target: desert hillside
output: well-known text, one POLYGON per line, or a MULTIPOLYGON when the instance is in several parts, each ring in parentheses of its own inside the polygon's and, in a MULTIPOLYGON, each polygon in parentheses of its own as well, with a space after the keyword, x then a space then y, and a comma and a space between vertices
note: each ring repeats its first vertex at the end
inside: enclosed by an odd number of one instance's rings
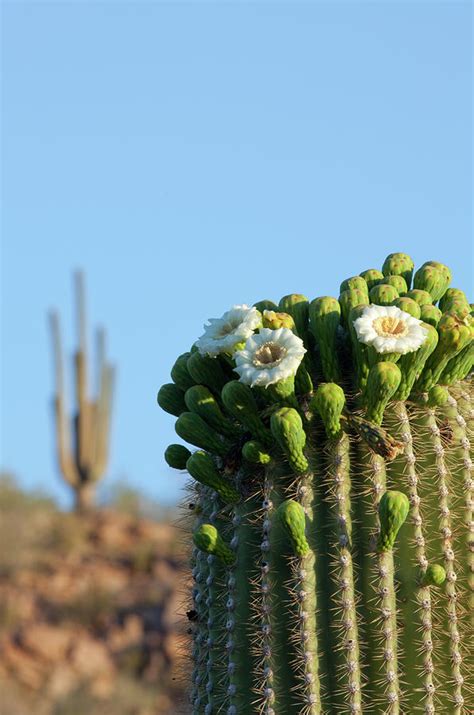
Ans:
POLYGON ((186 607, 183 598, 186 557, 180 542, 179 529, 169 523, 156 521, 114 509, 104 509, 86 518, 59 511, 49 499, 22 493, 11 479, 2 479, 0 491, 0 689, 2 693, 0 715, 143 715, 170 715, 185 712, 182 679, 186 666, 183 655, 187 645, 185 614, 186 607))

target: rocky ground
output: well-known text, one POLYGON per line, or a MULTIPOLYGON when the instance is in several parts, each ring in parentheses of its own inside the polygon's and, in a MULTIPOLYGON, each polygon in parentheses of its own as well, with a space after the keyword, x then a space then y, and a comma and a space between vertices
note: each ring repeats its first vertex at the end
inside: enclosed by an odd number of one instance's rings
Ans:
POLYGON ((183 597, 186 559, 179 541, 179 530, 169 524, 156 522, 110 510, 103 510, 86 519, 59 512, 49 504, 21 506, 11 499, 0 500, 0 536, 2 547, 0 573, 0 715, 171 715, 186 712, 182 683, 187 666, 184 654, 188 648, 184 613, 186 605, 183 597))

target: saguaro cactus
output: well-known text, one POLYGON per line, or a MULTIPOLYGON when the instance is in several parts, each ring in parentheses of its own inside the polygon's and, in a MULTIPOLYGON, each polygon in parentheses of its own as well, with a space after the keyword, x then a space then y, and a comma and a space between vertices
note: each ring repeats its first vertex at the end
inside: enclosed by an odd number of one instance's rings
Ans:
POLYGON ((278 304, 260 300, 253 308, 238 305, 205 327, 205 332, 171 369, 173 382, 160 388, 158 403, 177 418, 176 433, 199 450, 192 455, 184 445, 170 445, 165 456, 170 467, 186 468, 191 476, 192 607, 193 663, 190 699, 192 715, 338 715, 346 713, 460 715, 474 712, 472 673, 474 637, 469 630, 474 605, 473 480, 469 441, 474 419, 472 379, 474 323, 470 306, 461 290, 449 288, 451 273, 444 265, 430 260, 415 272, 411 257, 399 253, 388 256, 381 271, 372 268, 341 282, 341 298, 319 297, 310 301, 301 295, 285 296, 278 304))
POLYGON ((106 359, 105 346, 105 332, 102 328, 97 331, 97 357, 96 380, 97 385, 95 397, 90 398, 87 358, 87 333, 84 282, 83 274, 77 272, 75 276, 76 304, 78 335, 78 347, 74 354, 76 407, 72 416, 72 431, 68 413, 67 394, 64 377, 62 344, 58 312, 53 311, 49 314, 53 348, 56 388, 56 392, 53 402, 56 432, 57 451, 59 467, 65 480, 74 490, 76 511, 82 512, 91 509, 94 505, 96 484, 103 474, 107 466, 109 447, 109 439, 115 369, 106 359))

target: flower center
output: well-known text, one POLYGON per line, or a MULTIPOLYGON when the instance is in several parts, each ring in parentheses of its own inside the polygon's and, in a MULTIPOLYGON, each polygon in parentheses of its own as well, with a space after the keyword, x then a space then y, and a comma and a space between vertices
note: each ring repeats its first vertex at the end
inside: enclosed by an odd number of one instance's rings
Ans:
POLYGON ((267 342, 260 347, 256 352, 254 356, 253 363, 256 367, 264 367, 266 368, 273 367, 279 364, 285 356, 287 351, 283 346, 273 342, 267 342))
POLYGON ((399 318, 387 316, 377 318, 373 322, 373 326, 378 335, 382 337, 400 337, 405 336, 408 332, 408 328, 405 322, 399 318))
POLYGON ((220 327, 216 335, 217 339, 223 338, 233 333, 239 326, 241 322, 234 321, 236 322, 227 321, 220 327))

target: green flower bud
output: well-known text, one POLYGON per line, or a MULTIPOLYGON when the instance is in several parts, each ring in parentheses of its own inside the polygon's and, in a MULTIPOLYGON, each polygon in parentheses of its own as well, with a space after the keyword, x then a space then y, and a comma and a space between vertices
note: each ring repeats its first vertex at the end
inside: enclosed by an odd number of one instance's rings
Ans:
POLYGON ((396 440, 383 428, 360 417, 355 415, 348 415, 349 424, 366 443, 371 450, 382 457, 385 461, 391 461, 399 454, 403 452, 404 448, 404 444, 396 440))
POLYGON ((341 432, 341 426, 340 419, 345 403, 345 397, 343 389, 338 385, 334 383, 325 383, 319 385, 315 395, 310 404, 310 410, 318 412, 323 421, 328 438, 335 438, 339 436, 341 432))
POLYGON ((420 319, 424 322, 431 325, 436 328, 441 318, 442 314, 441 310, 436 306, 431 304, 426 304, 421 306, 421 310, 420 319))
POLYGON ((270 463, 272 457, 268 453, 263 445, 259 442, 255 440, 252 440, 245 443, 242 448, 242 456, 248 461, 253 463, 258 464, 264 465, 270 463))
POLYGON ((401 295, 407 292, 408 288, 405 279, 400 275, 391 275, 384 278, 380 283, 380 285, 389 285, 393 287, 397 290, 398 294, 401 295))
POLYGON ((414 278, 414 288, 426 291, 431 295, 433 302, 437 302, 445 293, 451 281, 451 273, 448 267, 434 262, 425 262, 416 272, 414 278))
POLYGON ((199 352, 191 354, 187 361, 187 367, 188 371, 195 383, 206 386, 212 390, 215 394, 219 395, 222 389, 228 380, 223 368, 219 359, 201 355, 199 352))
POLYGON ((378 510, 380 523, 380 533, 378 543, 378 551, 388 551, 392 550, 399 531, 408 516, 409 508, 409 501, 406 495, 400 491, 385 491, 380 501, 378 510))
POLYGON ((450 385, 456 382, 464 380, 471 372, 474 365, 474 341, 471 340, 460 352, 449 360, 439 378, 439 382, 443 385, 450 385))
POLYGON ((406 401, 412 392, 413 387, 421 374, 428 359, 437 346, 439 337, 436 328, 428 324, 424 324, 423 326, 427 332, 427 336, 424 342, 417 350, 401 356, 398 362, 402 377, 399 387, 394 396, 394 400, 406 401))
POLYGON ((344 323, 347 324, 349 314, 351 309, 360 305, 365 306, 369 304, 365 293, 357 289, 353 290, 347 290, 342 292, 339 297, 339 301, 341 308, 342 318, 344 323))
POLYGON ((319 348, 323 373, 327 380, 336 381, 340 381, 340 371, 337 353, 337 332, 340 322, 341 308, 339 302, 334 298, 325 296, 317 298, 310 303, 309 310, 309 328, 319 348))
POLYGON ((190 456, 191 456, 191 452, 185 446, 178 444, 170 444, 167 448, 164 454, 165 460, 169 466, 175 469, 184 470, 186 467, 186 463, 190 456))
MULTIPOLYGON (((399 297, 393 301, 393 305, 397 307, 417 319, 420 319, 421 313, 421 309, 419 305, 413 299, 406 297, 399 297)), ((401 277, 396 276, 397 279, 401 277)))
POLYGON ((274 311, 278 311, 278 305, 272 301, 270 300, 261 300, 254 304, 253 307, 257 308, 257 310, 263 314, 264 310, 274 311))
POLYGON ((450 300, 448 304, 450 309, 446 312, 453 314, 462 319, 466 318, 467 316, 471 314, 471 308, 469 304, 461 299, 455 299, 450 300))
POLYGON ((370 292, 370 289, 382 281, 384 277, 383 273, 377 269, 369 269, 360 273, 360 276, 363 277, 367 284, 370 292))
POLYGON ((380 283, 372 288, 369 294, 370 298, 370 302, 377 305, 385 306, 392 305, 393 303, 399 296, 398 292, 396 288, 390 285, 380 283))
POLYGON ((453 288, 448 288, 439 303, 439 307, 442 312, 449 312, 451 306, 454 301, 458 301, 467 305, 469 304, 467 297, 463 291, 459 289, 453 288))
POLYGON ((405 280, 408 287, 410 288, 414 266, 412 259, 407 254, 401 253, 391 253, 385 260, 382 269, 384 276, 395 275, 401 275, 405 280))
POLYGON ((250 387, 238 381, 232 381, 226 384, 221 394, 224 405, 227 411, 243 425, 251 434, 265 445, 271 446, 273 442, 272 436, 269 430, 265 426, 260 416, 254 395, 250 387))
POLYGON ((360 276, 354 276, 343 281, 340 286, 340 293, 341 293, 347 290, 360 290, 365 296, 367 302, 369 293, 368 286, 364 278, 360 276))
POLYGON ((429 407, 441 407, 445 405, 449 397, 449 393, 446 387, 440 385, 436 385, 429 390, 428 396, 427 403, 429 407))
POLYGON ((308 463, 303 452, 306 441, 306 437, 301 418, 297 411, 293 408, 287 407, 283 407, 272 414, 270 425, 273 436, 285 454, 291 467, 296 474, 304 473, 308 468, 308 463))
POLYGON ((384 411, 389 401, 395 393, 401 381, 401 372, 397 365, 391 362, 386 362, 382 361, 375 364, 371 367, 369 371, 365 395, 367 404, 366 416, 368 420, 378 425, 382 423, 384 411))
POLYGON ((198 549, 208 554, 216 556, 224 565, 229 566, 233 564, 235 560, 235 555, 231 548, 225 543, 214 526, 210 524, 201 524, 196 530, 193 535, 193 542, 198 549))
POLYGON ((296 501, 289 499, 280 504, 276 512, 276 516, 282 525, 289 539, 295 555, 301 558, 305 556, 309 553, 309 546, 305 534, 305 513, 303 507, 296 501))
POLYGON ((307 369, 303 361, 298 368, 297 372, 295 376, 295 392, 300 396, 306 396, 311 394, 313 390, 313 383, 310 374, 307 369))
POLYGON ((351 349, 356 368, 358 388, 363 391, 366 387, 369 369, 369 353, 368 346, 359 341, 356 331, 354 327, 354 323, 362 314, 366 306, 360 305, 350 310, 348 322, 348 330, 351 342, 351 349))
POLYGON ((184 440, 200 448, 214 453, 220 456, 225 456, 231 448, 231 444, 226 440, 220 438, 199 415, 189 412, 184 412, 179 417, 175 425, 175 429, 178 435, 184 440))
POLYGON ((211 456, 203 451, 197 451, 187 459, 186 467, 190 475, 198 482, 211 488, 218 493, 224 503, 235 504, 240 500, 240 495, 234 487, 217 469, 211 456))
POLYGON ((186 410, 186 405, 184 399, 184 392, 174 383, 165 383, 160 389, 157 396, 157 401, 160 407, 165 411, 175 416, 179 416, 182 412, 186 410))
POLYGON ((407 292, 406 296, 414 300, 421 307, 424 305, 431 305, 433 301, 431 295, 426 291, 418 289, 413 289, 407 292))
POLYGON ((443 566, 439 564, 430 564, 427 568, 426 572, 422 575, 421 582, 421 586, 441 586, 445 582, 446 578, 446 572, 443 566))
POLYGON ((187 352, 179 356, 176 360, 171 370, 171 377, 174 383, 184 392, 195 383, 188 370, 187 365, 188 358, 190 357, 191 353, 187 352))
POLYGON ((287 313, 264 310, 263 313, 263 327, 268 328, 274 330, 281 328, 287 328, 291 330, 295 330, 295 324, 293 319, 291 315, 287 313))
POLYGON ((439 380, 450 359, 456 356, 469 343, 472 338, 473 331, 470 317, 463 320, 454 315, 448 313, 443 315, 438 325, 439 342, 436 348, 431 354, 426 363, 423 371, 420 377, 415 384, 415 390, 422 392, 429 391, 439 380))
POLYGON ((217 401, 208 388, 202 385, 195 385, 187 390, 185 394, 185 402, 189 411, 199 415, 205 420, 207 424, 217 432, 232 439, 239 435, 239 431, 234 425, 222 412, 217 401))
POLYGON ((308 323, 308 315, 309 301, 304 295, 298 294, 290 294, 281 298, 279 305, 280 310, 291 315, 295 324, 297 334, 304 340, 306 336, 308 323))

